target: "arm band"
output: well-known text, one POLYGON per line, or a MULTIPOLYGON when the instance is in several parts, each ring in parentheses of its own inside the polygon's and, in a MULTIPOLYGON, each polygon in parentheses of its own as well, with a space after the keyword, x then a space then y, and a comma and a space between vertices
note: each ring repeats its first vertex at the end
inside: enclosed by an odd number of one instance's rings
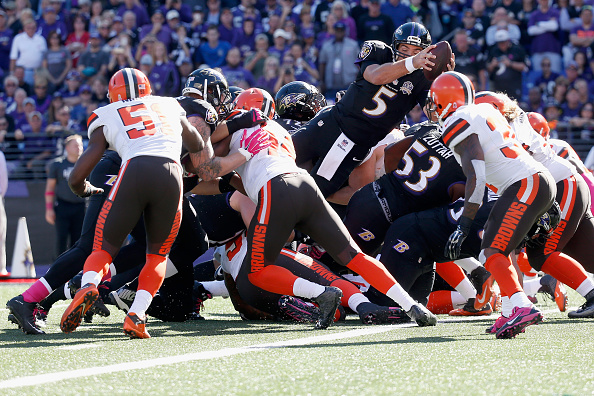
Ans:
POLYGON ((46 209, 53 209, 53 205, 54 207, 53 203, 46 203, 45 206, 46 204, 46 209))
POLYGON ((53 191, 46 191, 45 194, 45 196, 54 196, 55 194, 55 192, 53 191))
POLYGON ((482 160, 477 160, 475 159, 471 161, 474 168, 476 178, 475 187, 470 197, 468 197, 468 202, 476 204, 480 204, 483 199, 486 182, 485 173, 485 162, 482 160))
POLYGON ((413 57, 411 56, 405 59, 405 66, 409 74, 415 71, 416 69, 414 66, 413 61, 413 57))

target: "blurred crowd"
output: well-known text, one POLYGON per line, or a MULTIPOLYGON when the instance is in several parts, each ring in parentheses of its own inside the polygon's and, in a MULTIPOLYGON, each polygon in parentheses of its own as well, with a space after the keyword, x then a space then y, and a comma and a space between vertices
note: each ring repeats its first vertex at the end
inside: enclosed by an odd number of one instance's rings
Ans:
MULTIPOLYGON (((526 111, 542 112, 554 131, 569 131, 582 140, 594 139, 593 103, 594 89, 594 28, 592 0, 407 0, 356 0, 352 2, 309 0, 36 0, 3 0, 0 7, 0 148, 5 152, 10 178, 45 178, 47 161, 63 154, 63 139, 72 134, 85 134, 87 117, 94 109, 107 103, 107 83, 115 72, 125 67, 137 67, 148 76, 155 95, 178 96, 189 73, 202 65, 220 68, 231 86, 264 88, 274 95, 279 88, 290 81, 299 80, 315 84, 330 99, 354 80, 358 70, 354 62, 364 40, 380 40, 390 44, 394 28, 408 21, 419 21, 429 28, 434 42, 445 40, 450 42, 456 57, 456 70, 468 75, 478 90, 501 91, 518 100, 526 111)), ((410 117, 413 122, 424 118, 419 108, 410 117)))

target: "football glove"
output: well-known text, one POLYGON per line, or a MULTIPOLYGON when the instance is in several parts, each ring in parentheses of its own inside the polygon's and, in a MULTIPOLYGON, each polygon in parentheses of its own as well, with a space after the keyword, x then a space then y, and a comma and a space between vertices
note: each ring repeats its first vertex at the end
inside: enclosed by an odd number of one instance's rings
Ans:
POLYGON ((265 124, 268 119, 259 109, 253 109, 241 114, 226 122, 227 128, 230 135, 242 129, 252 128, 256 126, 265 124))
POLYGON ((460 255, 461 251, 461 247, 464 241, 468 235, 472 224, 472 220, 467 217, 462 216, 459 221, 457 228, 450 236, 445 246, 444 252, 444 256, 452 260, 456 260, 460 255))
POLYGON ((84 189, 82 193, 77 193, 76 195, 82 198, 86 198, 92 195, 101 194, 105 191, 101 188, 98 188, 92 185, 89 181, 85 180, 84 187, 84 189))
POLYGON ((246 159, 247 162, 255 155, 261 151, 270 147, 271 143, 269 137, 269 133, 263 129, 259 129, 248 136, 246 129, 244 132, 240 142, 240 147, 238 150, 246 159))

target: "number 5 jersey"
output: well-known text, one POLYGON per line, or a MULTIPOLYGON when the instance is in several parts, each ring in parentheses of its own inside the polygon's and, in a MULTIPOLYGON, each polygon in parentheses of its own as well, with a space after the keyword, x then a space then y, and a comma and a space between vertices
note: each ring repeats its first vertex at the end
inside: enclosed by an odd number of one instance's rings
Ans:
POLYGON ((186 114, 176 99, 156 96, 147 96, 131 100, 118 101, 94 110, 87 123, 89 139, 96 129, 102 126, 104 135, 111 148, 119 153, 122 159, 122 163, 126 163, 129 159, 140 156, 152 156, 169 158, 179 164, 182 145, 182 128, 180 120, 186 114))

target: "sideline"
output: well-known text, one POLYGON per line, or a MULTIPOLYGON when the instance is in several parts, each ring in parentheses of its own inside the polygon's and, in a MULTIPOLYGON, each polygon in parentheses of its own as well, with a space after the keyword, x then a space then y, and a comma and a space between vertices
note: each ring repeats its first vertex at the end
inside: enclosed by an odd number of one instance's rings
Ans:
MULTIPOLYGON (((143 369, 199 360, 207 360, 270 349, 307 345, 322 342, 332 341, 383 333, 401 328, 414 327, 416 324, 408 323, 407 324, 374 326, 342 332, 275 342, 242 347, 200 352, 145 360, 121 363, 110 365, 36 375, 15 378, 10 380, 0 381, 0 389, 5 389, 25 387, 57 382, 70 379, 134 370, 143 369)), ((458 321, 468 321, 483 320, 487 318, 495 318, 496 314, 491 316, 465 317, 455 317, 441 320, 437 323, 444 323, 458 321)), ((559 311, 553 310, 541 311, 545 314, 559 311)))

